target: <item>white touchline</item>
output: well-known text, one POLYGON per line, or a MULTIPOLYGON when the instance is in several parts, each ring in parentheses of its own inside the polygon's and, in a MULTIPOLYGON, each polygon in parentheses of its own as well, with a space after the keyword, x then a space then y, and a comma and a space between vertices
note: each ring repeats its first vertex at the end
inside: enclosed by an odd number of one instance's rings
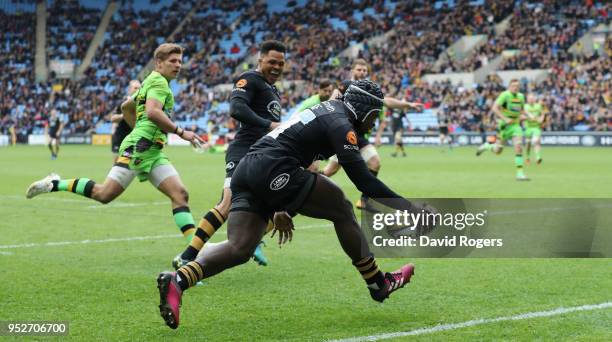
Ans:
POLYGON ((169 234, 167 235, 142 236, 115 238, 96 240, 65 241, 54 242, 38 243, 32 243, 12 245, 0 245, 0 249, 13 249, 20 248, 43 247, 61 246, 70 245, 82 244, 105 243, 127 241, 152 240, 174 238, 181 237, 181 234, 169 234))
POLYGON ((92 202, 92 200, 85 198, 74 198, 42 197, 34 199, 26 199, 25 196, 9 195, 0 195, 0 198, 3 198, 13 200, 36 201, 57 202, 78 203, 87 204, 91 204, 86 208, 90 209, 92 208, 94 209, 116 207, 133 207, 153 205, 168 205, 171 203, 168 201, 144 202, 132 202, 114 201, 110 203, 105 205, 100 203, 92 202), (91 203, 96 203, 92 205, 91 203))
MULTIPOLYGON (((182 237, 182 234, 168 234, 166 235, 142 236, 112 238, 96 240, 65 241, 34 243, 7 245, 0 245, 0 249, 13 249, 20 248, 43 247, 48 247, 69 245, 84 244, 105 243, 127 241, 152 240, 182 237)), ((319 224, 317 225, 311 225, 299 226, 295 229, 308 229, 330 227, 332 226, 329 224, 319 224)))
POLYGON ((346 342, 369 341, 376 341, 386 339, 427 334, 458 329, 468 327, 485 324, 509 321, 515 321, 543 317, 555 316, 573 312, 598 310, 612 308, 612 302, 606 302, 598 304, 592 304, 573 307, 562 307, 547 311, 531 312, 510 316, 505 316, 494 318, 470 320, 465 322, 444 324, 402 332, 395 332, 385 333, 367 336, 355 337, 345 339, 331 340, 331 342, 346 342))
POLYGON ((170 205, 170 201, 165 201, 161 202, 137 202, 133 203, 127 202, 112 202, 108 204, 105 205, 101 204, 96 204, 88 206, 87 208, 94 209, 108 208, 135 207, 147 206, 166 205, 170 205))

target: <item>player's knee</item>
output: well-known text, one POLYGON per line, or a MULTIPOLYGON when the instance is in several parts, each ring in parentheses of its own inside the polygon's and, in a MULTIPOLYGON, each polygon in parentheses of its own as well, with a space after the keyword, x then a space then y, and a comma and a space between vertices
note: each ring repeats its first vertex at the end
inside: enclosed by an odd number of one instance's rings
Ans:
POLYGON ((249 248, 249 246, 242 244, 231 244, 232 252, 233 259, 236 264, 241 264, 245 263, 249 261, 253 253, 254 249, 249 248))
POLYGON ((105 205, 106 204, 110 203, 112 200, 112 198, 108 197, 101 197, 98 199, 98 203, 99 201, 100 203, 105 205))
POLYGON ((330 177, 336 174, 339 169, 339 165, 337 164, 328 164, 325 168, 323 174, 328 177, 330 177))
POLYGON ((115 195, 103 188, 100 190, 96 191, 94 186, 94 190, 92 190, 92 198, 96 199, 99 203, 103 204, 107 204, 111 202, 115 199, 116 195, 115 195))
POLYGON ((346 197, 341 197, 343 198, 335 202, 339 205, 334 209, 330 218, 332 222, 345 222, 350 221, 354 219, 353 207, 350 201, 346 197))
POLYGON ((180 204, 185 205, 188 203, 189 199, 189 194, 186 188, 181 186, 181 187, 176 190, 173 194, 172 198, 175 203, 179 203, 180 204))
POLYGON ((351 202, 346 198, 344 198, 341 205, 342 209, 340 212, 340 219, 344 221, 349 220, 353 220, 354 216, 353 207, 351 202))

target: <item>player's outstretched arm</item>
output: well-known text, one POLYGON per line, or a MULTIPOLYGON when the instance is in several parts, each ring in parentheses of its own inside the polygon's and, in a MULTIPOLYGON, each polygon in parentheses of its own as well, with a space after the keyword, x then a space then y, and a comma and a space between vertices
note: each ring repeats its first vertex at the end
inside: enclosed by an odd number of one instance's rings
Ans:
POLYGON ((194 132, 183 129, 179 127, 163 112, 162 107, 163 109, 162 103, 157 100, 152 98, 147 98, 145 105, 145 110, 149 119, 153 122, 163 131, 167 133, 174 133, 183 139, 192 143, 196 141, 200 143, 204 143, 204 141, 194 132))
POLYGON ((370 172, 363 160, 358 161, 341 163, 341 164, 350 180, 358 189, 361 192, 365 195, 371 198, 403 198, 391 190, 381 181, 370 172))
POLYGON ((389 108, 394 109, 403 109, 412 108, 417 110, 421 110, 422 108, 422 104, 414 102, 409 102, 401 100, 391 97, 384 97, 384 105, 389 108))
POLYGON ((273 125, 272 121, 265 119, 257 115, 249 106, 246 100, 240 97, 232 97, 230 101, 230 116, 235 119, 242 123, 258 127, 259 127, 272 129, 279 125, 273 125))

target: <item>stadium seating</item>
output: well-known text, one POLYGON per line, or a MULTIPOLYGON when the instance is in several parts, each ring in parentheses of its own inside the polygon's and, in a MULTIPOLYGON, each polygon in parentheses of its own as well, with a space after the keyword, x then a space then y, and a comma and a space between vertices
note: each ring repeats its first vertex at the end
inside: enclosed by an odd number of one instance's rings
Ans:
MULTIPOLYGON (((415 129, 435 129, 434 115, 437 110, 447 111, 452 121, 451 129, 474 130, 493 127, 490 109, 494 97, 504 87, 495 76, 469 87, 447 82, 424 83, 423 76, 430 73, 477 70, 485 63, 505 54, 498 70, 545 68, 553 70, 542 83, 523 81, 524 90, 539 93, 552 118, 548 130, 604 130, 610 127, 610 37, 600 53, 590 58, 572 55, 568 49, 590 29, 602 23, 609 23, 610 4, 584 5, 582 1, 544 2, 540 4, 525 2, 515 6, 513 1, 422 1, 400 2, 374 0, 362 1, 270 1, 253 4, 248 1, 176 1, 170 0, 121 2, 106 31, 102 42, 81 79, 61 79, 52 74, 45 82, 35 82, 36 10, 35 1, 10 1, 1 2, 0 77, 3 91, 0 112, 0 132, 5 133, 13 125, 25 135, 42 131, 51 109, 56 109, 67 123, 65 130, 70 133, 109 132, 104 116, 120 103, 130 79, 142 78, 155 46, 166 40, 177 42, 186 48, 184 70, 171 86, 176 97, 176 119, 184 125, 198 124, 205 130, 226 131, 234 126, 228 115, 228 92, 216 86, 229 83, 241 72, 254 66, 253 55, 259 43, 266 39, 279 39, 289 47, 284 79, 290 82, 281 86, 283 107, 288 114, 304 99, 316 91, 316 84, 321 78, 347 79, 351 58, 362 57, 371 62, 371 78, 381 84, 386 94, 424 103, 431 112, 423 119, 413 118, 415 129), (458 60, 450 47, 461 38, 478 34, 486 36, 485 44, 476 46, 467 58, 458 60), (356 56, 349 52, 351 46, 359 46, 356 56), (498 30, 505 18, 506 30, 498 30)), ((47 63, 54 59, 70 60, 77 64, 81 63, 108 3, 104 1, 49 1, 47 5, 47 63)))

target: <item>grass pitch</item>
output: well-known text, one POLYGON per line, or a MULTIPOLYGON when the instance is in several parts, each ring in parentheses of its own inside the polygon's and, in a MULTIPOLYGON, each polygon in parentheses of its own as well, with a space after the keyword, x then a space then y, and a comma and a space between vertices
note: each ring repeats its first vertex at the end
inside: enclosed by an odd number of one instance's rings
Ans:
MULTIPOLYGON (((69 193, 53 193, 26 201, 24 193, 29 183, 55 170, 64 178, 81 177, 102 181, 112 165, 109 147, 63 146, 58 160, 51 161, 46 147, 1 147, 0 152, 0 268, 2 272, 0 321, 27 320, 70 320, 69 340, 99 340, 321 340, 399 332, 447 324, 612 301, 612 259, 413 259, 417 272, 412 282, 381 305, 371 300, 362 280, 340 248, 334 232, 327 222, 297 217, 294 241, 280 250, 268 237, 265 250, 271 265, 261 268, 250 262, 205 281, 205 285, 190 289, 183 298, 180 329, 171 331, 158 315, 158 295, 155 279, 159 271, 170 268, 170 260, 185 246, 172 220, 169 201, 148 183, 135 183, 115 202, 105 206, 69 193)), ((514 180, 513 154, 474 156, 474 148, 453 149, 408 147, 408 158, 390 158, 391 147, 381 149, 382 162, 381 179, 397 192, 410 197, 608 198, 612 193, 612 159, 608 148, 543 148, 544 164, 525 168, 532 181, 519 183, 514 180)), ((574 340, 595 341, 612 340, 612 308, 538 318, 492 323, 402 338, 409 340, 574 340)), ((170 147, 166 150, 190 192, 190 207, 197 218, 219 199, 224 176, 223 154, 195 154, 188 148, 170 147)), ((359 196, 342 171, 334 178, 352 200, 359 196)), ((380 267, 391 271, 407 261, 403 259, 379 259, 380 267)), ((225 239, 225 228, 221 229, 214 240, 225 239)))

